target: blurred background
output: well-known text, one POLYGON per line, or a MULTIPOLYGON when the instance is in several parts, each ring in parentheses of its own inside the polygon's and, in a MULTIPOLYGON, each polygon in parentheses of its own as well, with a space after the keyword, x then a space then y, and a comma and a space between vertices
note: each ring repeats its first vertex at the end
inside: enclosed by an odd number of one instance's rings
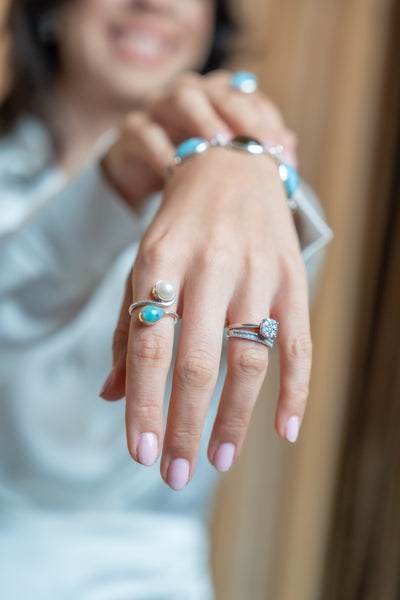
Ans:
MULTIPOLYGON (((257 406, 243 454, 231 473, 224 478, 211 525, 217 600, 359 600, 397 600, 400 596, 400 319, 400 216, 399 212, 400 102, 400 2, 391 0, 236 0, 236 14, 242 30, 230 67, 251 69, 259 76, 261 88, 278 104, 288 124, 299 136, 300 173, 317 192, 336 237, 329 248, 321 281, 313 306, 312 322, 315 356, 309 405, 298 443, 293 447, 277 438, 272 425, 279 382, 270 374, 257 406)), ((6 35, 2 28, 0 38, 0 95, 7 84, 6 35)), ((9 3, 3 0, 0 5, 0 24, 9 3)))

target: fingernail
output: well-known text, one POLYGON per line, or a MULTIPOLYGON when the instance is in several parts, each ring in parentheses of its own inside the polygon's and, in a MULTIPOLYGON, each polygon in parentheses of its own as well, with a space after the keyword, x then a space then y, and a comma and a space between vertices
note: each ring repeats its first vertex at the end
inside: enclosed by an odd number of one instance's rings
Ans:
POLYGON ((224 443, 219 446, 215 454, 213 464, 216 469, 221 472, 225 472, 229 470, 232 465, 234 457, 235 452, 235 448, 234 444, 230 443, 224 443))
POLYGON ((104 397, 104 394, 108 391, 111 386, 113 380, 114 374, 114 369, 112 369, 102 386, 100 391, 99 394, 100 397, 104 397))
POLYGON ((156 462, 158 455, 158 440, 156 435, 152 433, 144 433, 140 436, 137 448, 137 458, 139 462, 143 465, 148 466, 152 466, 156 462))
POLYGON ((211 138, 211 145, 217 145, 224 146, 228 143, 229 139, 229 138, 228 134, 221 132, 220 132, 216 134, 211 138))
POLYGON ((291 153, 287 151, 284 151, 281 158, 283 162, 291 166, 296 169, 297 167, 297 161, 295 156, 291 153))
POLYGON ((186 485, 188 483, 190 467, 188 460, 179 458, 172 461, 169 466, 167 474, 167 483, 173 490, 178 491, 183 489, 186 485))
POLYGON ((300 424, 299 419, 297 416, 294 416, 290 417, 286 425, 285 436, 288 441, 292 443, 296 442, 299 432, 299 428, 300 424))

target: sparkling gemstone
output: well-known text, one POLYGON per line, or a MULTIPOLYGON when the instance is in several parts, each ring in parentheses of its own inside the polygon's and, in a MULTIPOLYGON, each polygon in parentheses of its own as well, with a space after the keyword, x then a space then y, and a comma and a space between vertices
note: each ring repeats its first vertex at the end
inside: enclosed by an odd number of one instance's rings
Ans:
POLYGON ((279 174, 281 179, 285 186, 287 194, 289 198, 293 195, 297 188, 299 184, 299 176, 296 170, 291 166, 285 163, 280 163, 279 168, 279 174))
POLYGON ((171 301, 175 296, 175 290, 174 286, 170 281, 166 280, 160 280, 155 284, 154 291, 154 296, 158 299, 162 301, 171 301))
POLYGON ((183 142, 177 147, 175 156, 179 159, 182 159, 194 153, 199 153, 203 152, 208 149, 209 143, 202 138, 194 137, 188 139, 183 142))
POLYGON ((139 318, 141 322, 147 325, 154 323, 163 317, 164 313, 163 309, 157 306, 147 305, 141 310, 139 314, 139 318))
POLYGON ((231 85, 236 88, 245 93, 252 93, 256 91, 258 86, 258 82, 257 78, 253 73, 244 71, 240 71, 235 73, 231 76, 231 85))
POLYGON ((263 337, 270 338, 274 338, 277 336, 278 328, 278 323, 276 320, 268 318, 263 320, 260 325, 260 333, 263 337))

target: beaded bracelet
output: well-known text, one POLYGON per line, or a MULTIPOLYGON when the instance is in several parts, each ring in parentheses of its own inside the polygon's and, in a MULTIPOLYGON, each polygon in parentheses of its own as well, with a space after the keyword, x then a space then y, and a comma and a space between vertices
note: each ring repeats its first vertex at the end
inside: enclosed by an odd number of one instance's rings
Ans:
MULTIPOLYGON (((297 206, 293 196, 299 185, 299 177, 296 169, 281 160, 283 152, 283 146, 279 145, 270 147, 263 146, 258 140, 248 136, 241 135, 235 136, 232 140, 228 141, 217 136, 209 141, 202 138, 196 137, 190 138, 181 143, 177 148, 174 160, 174 165, 178 165, 192 156, 206 152, 210 147, 223 147, 243 151, 255 155, 267 154, 275 159, 277 163, 279 176, 285 188, 290 208, 294 209, 297 206)), ((170 167, 167 171, 170 172, 170 167)))

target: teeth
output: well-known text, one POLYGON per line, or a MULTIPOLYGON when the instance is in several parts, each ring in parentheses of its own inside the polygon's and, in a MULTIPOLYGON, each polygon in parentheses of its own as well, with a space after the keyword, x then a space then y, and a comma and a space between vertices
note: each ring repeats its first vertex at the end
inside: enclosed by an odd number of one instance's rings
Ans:
POLYGON ((153 36, 127 32, 124 32, 120 37, 121 42, 125 45, 126 48, 133 52, 136 52, 150 56, 153 56, 157 55, 164 50, 164 44, 160 39, 153 36))

